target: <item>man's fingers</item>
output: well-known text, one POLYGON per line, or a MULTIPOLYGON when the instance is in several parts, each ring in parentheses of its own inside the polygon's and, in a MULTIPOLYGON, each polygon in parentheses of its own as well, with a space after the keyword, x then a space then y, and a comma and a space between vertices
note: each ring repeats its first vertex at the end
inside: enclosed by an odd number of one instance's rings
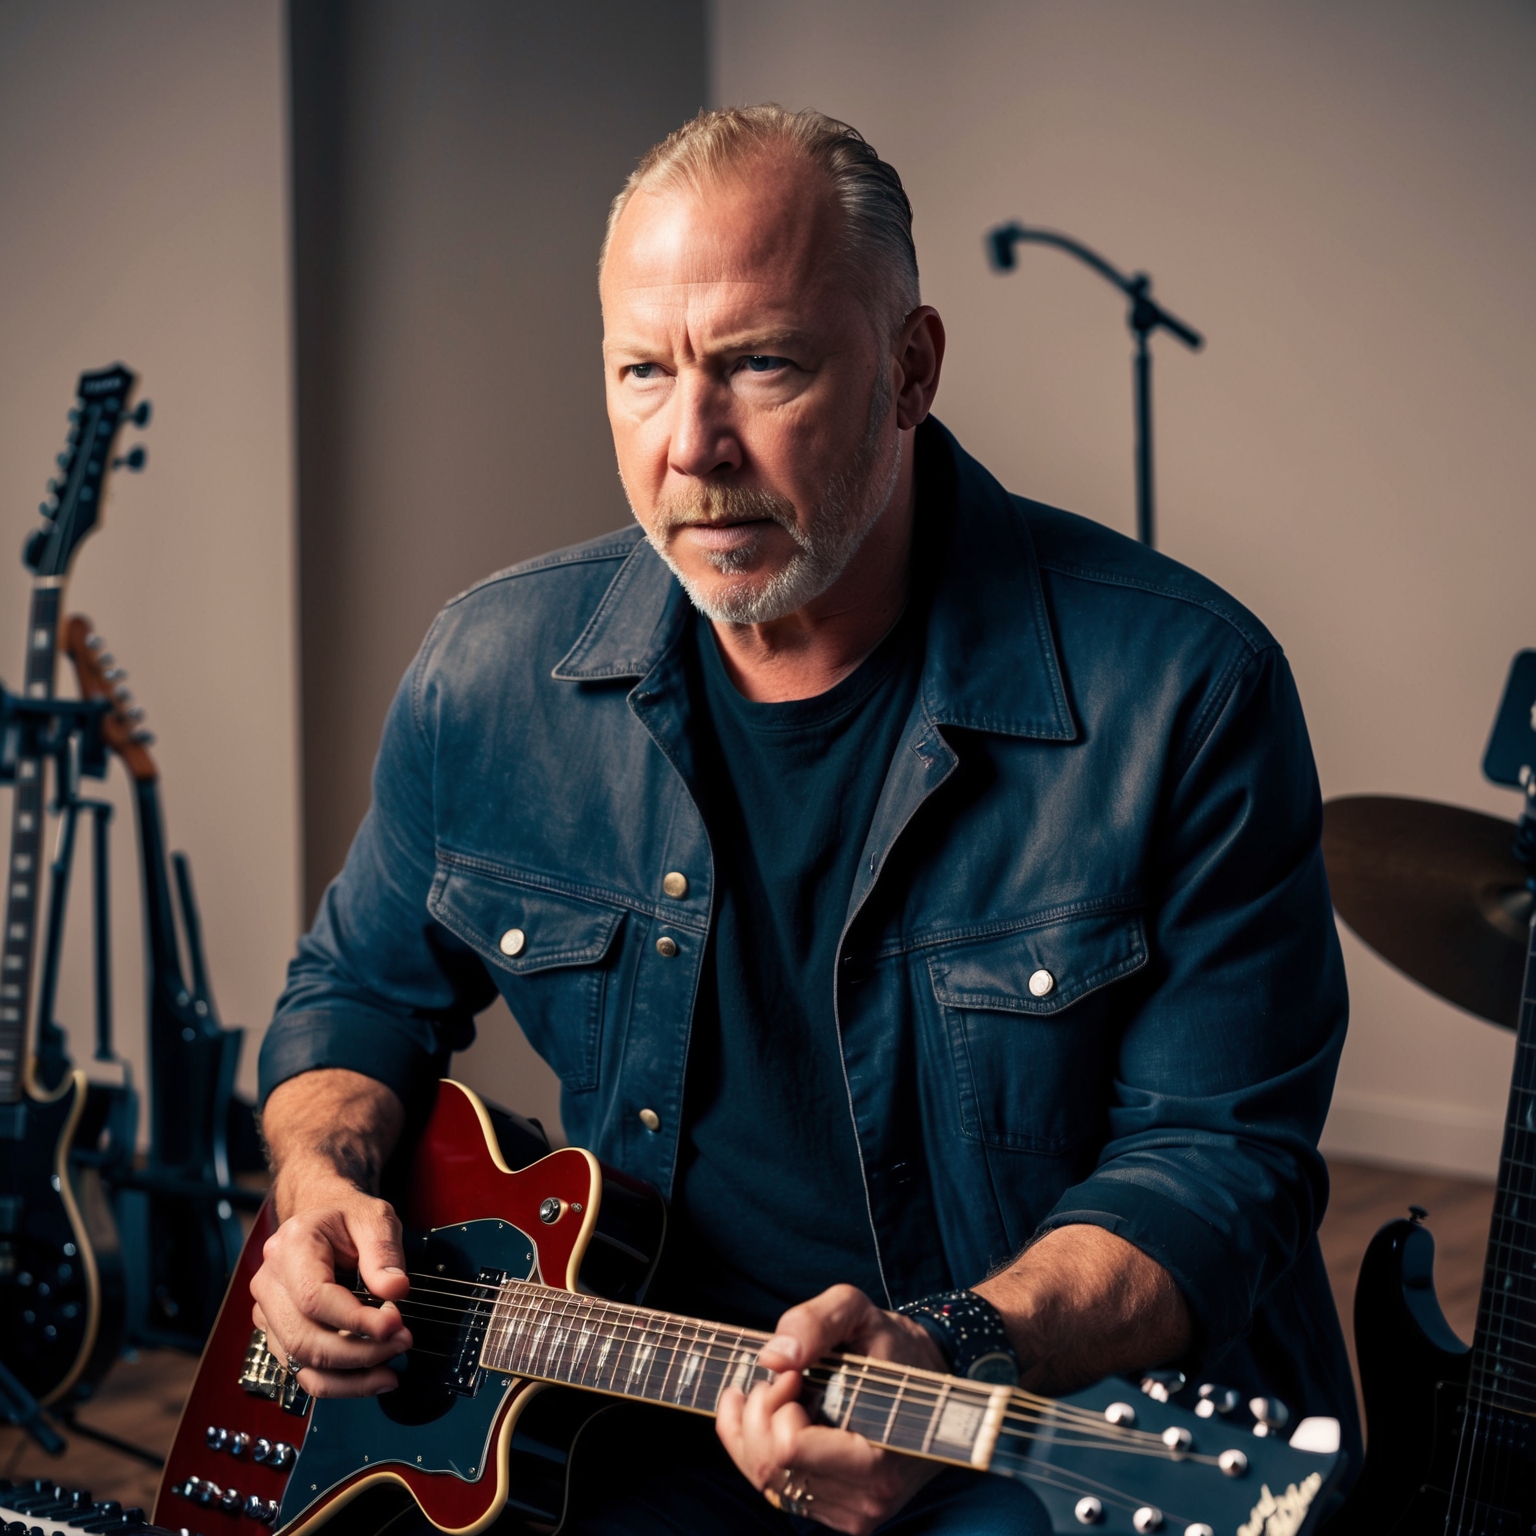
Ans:
POLYGON ((383 1200, 371 1200, 360 1210, 347 1213, 347 1226, 357 1249, 359 1274, 364 1284, 373 1295, 395 1301, 402 1299, 409 1291, 399 1220, 391 1206, 383 1200))
MULTIPOLYGON (((324 1326, 373 1338, 394 1333, 400 1326, 398 1307, 375 1308, 335 1280, 336 1259, 354 1257, 352 1238, 340 1213, 329 1213, 324 1218, 296 1217, 283 1224, 264 1246, 264 1265, 252 1282, 252 1294, 283 1333, 287 1322, 279 1293, 300 1316, 324 1326)), ((394 1287, 402 1297, 408 1287, 401 1275, 401 1283, 394 1287)))
POLYGON ((300 1372, 298 1378, 299 1385, 312 1396, 333 1398, 375 1396, 394 1390, 398 1385, 398 1377, 395 1371, 380 1366, 366 1371, 332 1371, 307 1368, 300 1372))
POLYGON ((870 1299, 862 1292, 850 1285, 838 1285, 787 1311, 780 1319, 774 1336, 760 1352, 760 1359, 770 1370, 802 1368, 840 1344, 859 1336, 879 1314, 870 1299))

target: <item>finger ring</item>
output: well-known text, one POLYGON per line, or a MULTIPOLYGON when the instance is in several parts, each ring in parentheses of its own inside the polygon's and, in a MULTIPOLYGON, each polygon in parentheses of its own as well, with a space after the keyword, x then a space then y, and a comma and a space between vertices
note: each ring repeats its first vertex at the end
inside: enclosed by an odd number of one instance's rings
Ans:
POLYGON ((806 1482, 797 1478, 791 1469, 783 1469, 783 1487, 781 1491, 765 1489, 764 1494, 771 1504, 786 1513, 803 1518, 808 1517, 814 1497, 810 1492, 806 1482))

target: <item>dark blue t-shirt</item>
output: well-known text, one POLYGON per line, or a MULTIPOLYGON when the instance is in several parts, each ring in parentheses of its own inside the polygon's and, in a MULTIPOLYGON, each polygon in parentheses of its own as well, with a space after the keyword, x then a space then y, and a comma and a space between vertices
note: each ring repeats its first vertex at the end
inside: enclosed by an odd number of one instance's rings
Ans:
POLYGON ((697 618, 691 693, 700 791, 716 865, 717 906, 689 1043, 683 1141, 658 1299, 675 1310, 768 1329, 785 1309, 835 1283, 848 1282, 882 1298, 834 1012, 834 972, 854 878, 886 775, 915 697, 921 661, 919 626, 905 617, 854 673, 820 696, 782 703, 753 703, 728 678, 710 623, 697 618))

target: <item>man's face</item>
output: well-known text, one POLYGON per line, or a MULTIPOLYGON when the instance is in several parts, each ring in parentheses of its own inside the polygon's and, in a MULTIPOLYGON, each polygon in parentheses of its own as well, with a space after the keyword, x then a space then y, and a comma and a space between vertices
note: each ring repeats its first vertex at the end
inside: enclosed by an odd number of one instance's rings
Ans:
POLYGON ((893 358, 833 254, 840 231, 839 213, 823 180, 803 164, 763 159, 748 174, 704 189, 634 194, 617 223, 602 276, 607 400, 621 476, 635 515, 703 613, 724 622, 765 623, 799 609, 835 582, 890 499, 899 463, 893 358))

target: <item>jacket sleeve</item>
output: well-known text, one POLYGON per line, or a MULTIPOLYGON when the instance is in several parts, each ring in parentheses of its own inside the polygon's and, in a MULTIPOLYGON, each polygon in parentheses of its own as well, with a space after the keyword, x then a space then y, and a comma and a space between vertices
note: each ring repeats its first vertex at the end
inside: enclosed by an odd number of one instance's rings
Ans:
POLYGON ((1149 870, 1149 959, 1120 1038, 1107 1139, 1092 1174, 1064 1192, 1042 1229, 1089 1222, 1119 1234, 1160 1262, 1178 1282, 1197 1326, 1197 1354, 1210 1355, 1244 1332, 1257 1305, 1313 1238, 1327 1202, 1327 1171, 1316 1145, 1326 1115, 1347 1023, 1347 989, 1321 852, 1321 799, 1300 703, 1284 656, 1272 644, 1233 664, 1172 770, 1149 870))
POLYGON ((494 1000, 495 988, 478 958, 430 917, 427 904, 434 875, 433 750, 416 712, 422 674, 431 638, 400 685, 388 715, 372 780, 372 801, 340 874, 326 890, 310 932, 302 938, 261 1050, 259 1075, 261 1103, 281 1081, 313 1068, 346 1067, 385 1082, 409 1105, 441 1075, 452 1052, 465 1049, 474 1040, 474 1015, 494 1000))

